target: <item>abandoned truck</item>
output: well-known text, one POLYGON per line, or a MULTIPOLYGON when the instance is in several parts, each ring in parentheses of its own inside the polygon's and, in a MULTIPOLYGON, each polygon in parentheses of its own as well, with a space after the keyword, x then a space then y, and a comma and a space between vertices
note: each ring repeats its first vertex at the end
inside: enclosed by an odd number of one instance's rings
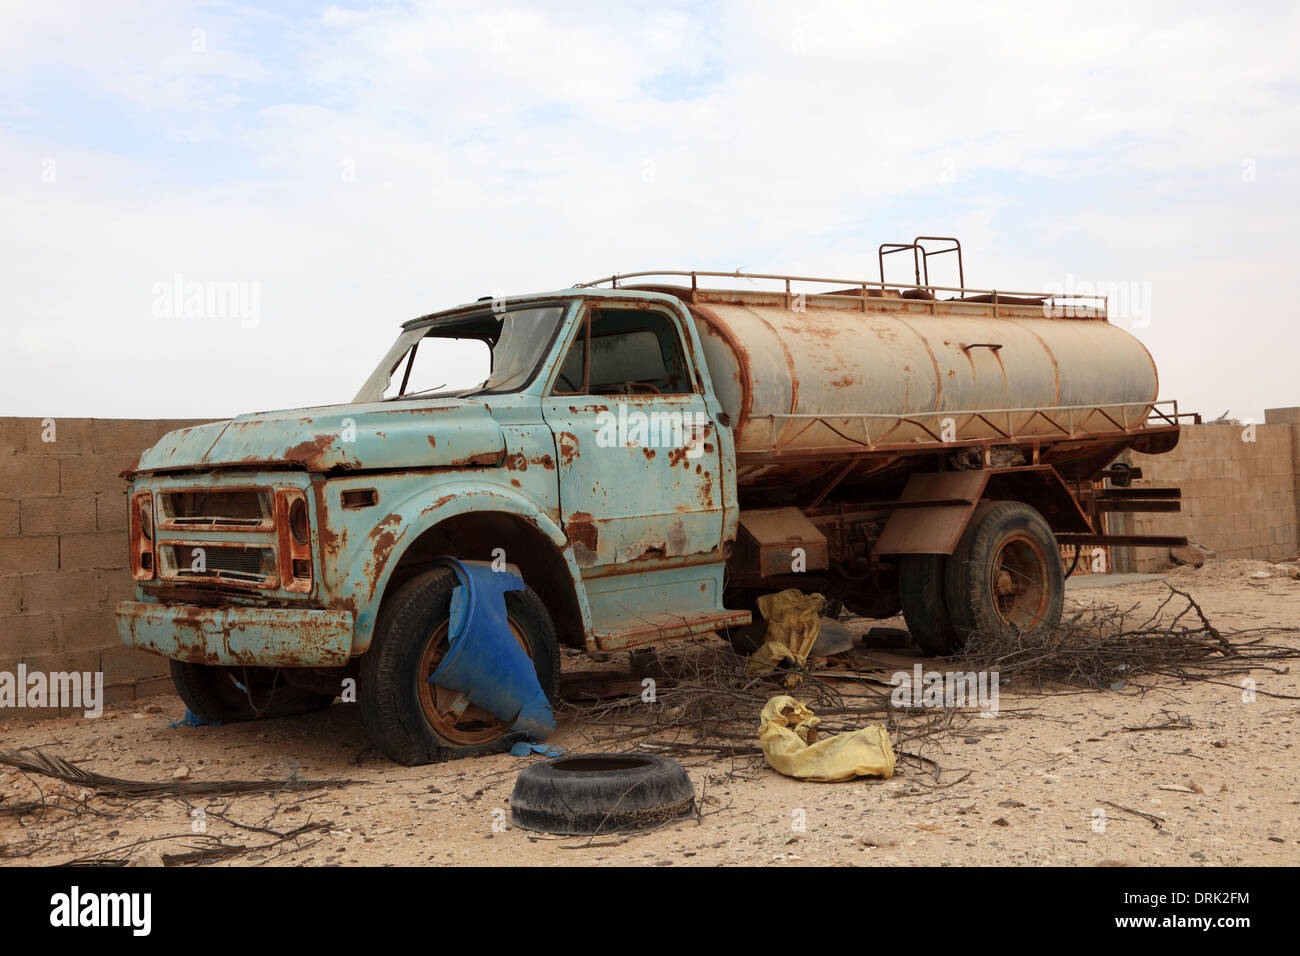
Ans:
MULTIPOLYGON (((1177 489, 1138 489, 1115 459, 1128 449, 1157 454, 1177 444, 1180 417, 1174 402, 1157 401, 1157 370, 1141 342, 1108 322, 1105 302, 932 285, 927 260, 943 250, 927 239, 882 248, 880 281, 702 272, 636 273, 542 294, 483 300, 408 321, 351 404, 255 414, 171 432, 142 454, 130 480, 129 558, 138 594, 116 612, 125 644, 169 657, 179 695, 200 719, 226 721, 309 712, 342 697, 359 703, 368 732, 386 756, 410 764, 503 748, 522 739, 514 714, 440 678, 466 610, 455 605, 471 562, 510 572, 501 625, 551 703, 559 687, 559 645, 606 652, 743 626, 761 593, 796 586, 868 617, 903 615, 917 644, 933 654, 947 653, 978 628, 1050 626, 1062 612, 1066 547, 1185 544, 1185 539, 1107 534, 1107 512, 1177 510, 1177 489), (884 283, 885 254, 911 250, 916 283, 884 283)), ((479 661, 479 681, 492 683, 491 657, 479 661)))

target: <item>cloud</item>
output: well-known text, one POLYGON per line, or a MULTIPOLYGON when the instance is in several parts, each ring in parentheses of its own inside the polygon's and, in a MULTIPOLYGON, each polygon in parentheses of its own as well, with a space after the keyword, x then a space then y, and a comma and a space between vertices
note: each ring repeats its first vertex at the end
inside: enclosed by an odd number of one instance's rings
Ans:
POLYGON ((209 415, 349 398, 404 319, 501 289, 527 292, 641 267, 745 268, 874 277, 877 243, 928 233, 961 235, 971 285, 1037 289, 1064 276, 1153 283, 1156 318, 1140 335, 1153 346, 1170 397, 1243 413, 1292 402, 1277 344, 1294 319, 1278 301, 1294 260, 1300 96, 1293 59, 1299 14, 1288 5, 1116 4, 1071 8, 931 3, 920 13, 890 4, 523 5, 356 3, 272 13, 200 3, 85 5, 72 17, 27 2, 7 9, 0 37, 0 210, 12 227, 0 235, 0 260, 7 264, 0 343, 12 362, 4 411, 11 414, 209 415), (158 320, 150 312, 152 286, 180 274, 198 281, 258 283, 264 313, 260 324, 158 320), (1254 317, 1233 329, 1232 368, 1214 360, 1226 308, 1254 317))

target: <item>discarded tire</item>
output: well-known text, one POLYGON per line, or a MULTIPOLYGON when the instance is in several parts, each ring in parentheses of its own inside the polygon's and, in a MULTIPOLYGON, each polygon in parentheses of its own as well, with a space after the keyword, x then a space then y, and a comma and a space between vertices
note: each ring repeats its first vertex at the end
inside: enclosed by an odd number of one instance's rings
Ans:
POLYGON ((511 797, 511 822, 524 829, 567 835, 590 835, 647 829, 694 812, 694 786, 681 763, 656 755, 587 753, 560 757, 527 768, 518 775, 511 797))

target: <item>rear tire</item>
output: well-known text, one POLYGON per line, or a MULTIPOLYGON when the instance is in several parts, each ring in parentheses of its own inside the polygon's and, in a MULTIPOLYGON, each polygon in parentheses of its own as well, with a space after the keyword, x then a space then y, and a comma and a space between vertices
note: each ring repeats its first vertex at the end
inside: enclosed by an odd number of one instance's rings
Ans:
MULTIPOLYGON (((385 625, 361 660, 358 693, 364 723, 373 743, 394 762, 412 766, 468 755, 503 752, 522 737, 501 720, 472 705, 458 712, 445 707, 458 696, 427 681, 445 651, 452 591, 459 585, 451 568, 437 568, 417 575, 402 585, 380 616, 385 625)), ((537 677, 549 702, 554 704, 558 694, 560 673, 559 647, 550 617, 543 603, 531 589, 505 593, 507 616, 516 637, 533 659, 537 677)))
POLYGON ((956 650, 960 644, 945 601, 945 572, 948 559, 946 555, 915 554, 901 556, 899 594, 905 619, 914 643, 930 656, 944 656, 956 650))
POLYGON ((261 667, 227 667, 172 660, 170 666, 172 679, 178 694, 191 712, 206 722, 229 723, 265 718, 274 718, 313 713, 328 707, 336 697, 288 685, 277 669, 261 667))
POLYGON ((1049 525, 1037 510, 1020 501, 983 502, 975 511, 945 570, 946 603, 958 638, 962 643, 971 634, 1012 629, 1026 633, 1059 624, 1064 602, 1064 572, 1058 544, 1049 525))

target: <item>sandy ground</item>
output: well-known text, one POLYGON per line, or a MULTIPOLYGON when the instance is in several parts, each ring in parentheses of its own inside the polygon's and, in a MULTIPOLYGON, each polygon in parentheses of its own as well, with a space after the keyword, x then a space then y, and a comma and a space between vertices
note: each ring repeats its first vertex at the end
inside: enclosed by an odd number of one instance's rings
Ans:
MULTIPOLYGON (((0 748, 37 746, 102 773, 132 779, 169 780, 183 767, 190 779, 347 778, 342 788, 265 796, 162 798, 126 802, 0 768, 0 807, 36 798, 36 785, 65 808, 17 818, 0 813, 0 864, 45 865, 92 855, 150 860, 149 848, 178 854, 213 842, 193 835, 195 808, 206 812, 206 837, 244 846, 269 846, 214 865, 481 864, 915 864, 1232 865, 1300 863, 1300 762, 1295 733, 1300 702, 1261 695, 1246 703, 1238 686, 1163 681, 1109 692, 1004 686, 997 717, 962 716, 949 734, 928 740, 922 753, 943 765, 942 787, 914 763, 904 760, 894 778, 831 784, 801 782, 780 776, 755 758, 687 759, 704 815, 629 839, 552 837, 505 826, 513 777, 532 758, 482 757, 417 768, 393 766, 368 746, 356 707, 341 703, 310 717, 216 727, 169 727, 185 708, 170 694, 108 709, 101 719, 0 720, 0 748), (1222 779, 1226 791, 1195 793, 1190 779, 1207 773, 1222 779), (328 825, 284 842, 277 836, 308 824, 328 825), (1183 729, 1130 730, 1168 722, 1175 714, 1183 729), (1113 805, 1160 818, 1159 826, 1113 805)), ((1221 628, 1300 625, 1300 582, 1275 574, 1262 562, 1216 561, 1199 570, 1180 569, 1168 579, 1191 592, 1221 628)), ((1073 588, 1068 600, 1152 604, 1168 593, 1163 581, 1147 579, 1106 588, 1073 588)), ((1258 690, 1300 696, 1300 662, 1284 673, 1254 672, 1258 690)), ((913 651, 872 652, 877 669, 911 668, 913 651)), ((570 720, 551 742, 571 750, 590 749, 570 720)), ((566 670, 588 666, 582 657, 565 657, 566 670)))

